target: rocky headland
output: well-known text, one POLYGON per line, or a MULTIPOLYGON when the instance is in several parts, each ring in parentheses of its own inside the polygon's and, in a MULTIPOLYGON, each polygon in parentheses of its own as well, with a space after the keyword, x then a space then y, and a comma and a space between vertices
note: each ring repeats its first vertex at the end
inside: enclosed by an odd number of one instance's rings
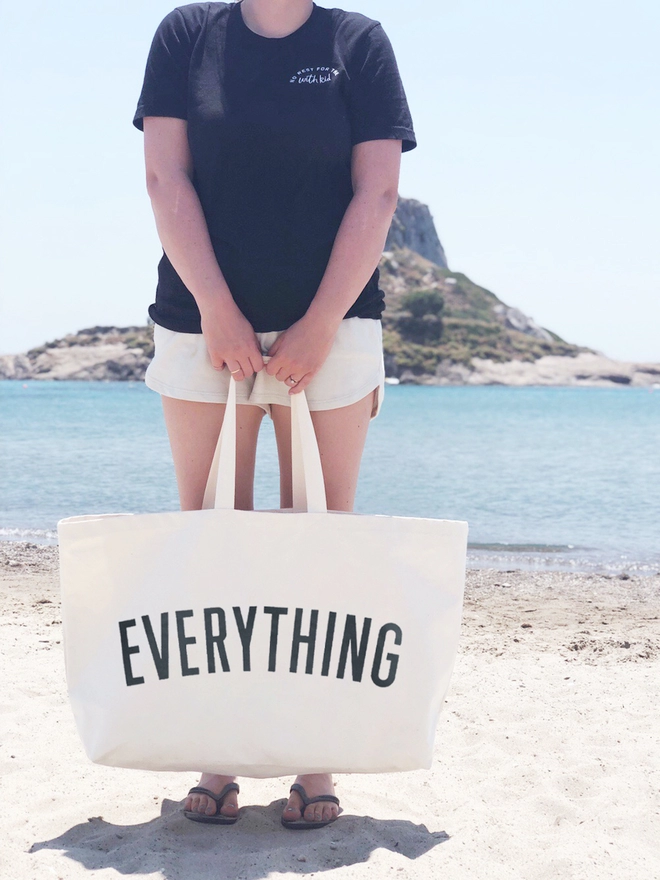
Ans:
POLYGON ((77 332, 35 348, 24 354, 0 356, 0 379, 31 380, 141 380, 153 355, 153 330, 151 326, 128 327, 124 328, 98 326, 77 332))
MULTIPOLYGON (((400 198, 380 263, 380 282, 388 304, 383 319, 386 372, 391 381, 414 384, 447 385, 648 386, 660 385, 660 363, 633 363, 616 361, 590 349, 567 342, 515 308, 501 301, 494 293, 473 283, 465 274, 450 270, 428 207, 417 200, 400 198)), ((22 354, 0 356, 0 379, 30 380, 141 380, 153 354, 152 326, 116 327, 95 326, 50 342, 22 354)))

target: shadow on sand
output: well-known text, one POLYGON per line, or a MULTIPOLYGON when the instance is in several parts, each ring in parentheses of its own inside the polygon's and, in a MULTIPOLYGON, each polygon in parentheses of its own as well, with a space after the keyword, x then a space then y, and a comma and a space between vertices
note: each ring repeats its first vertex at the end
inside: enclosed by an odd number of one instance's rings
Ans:
POLYGON ((122 826, 109 823, 99 816, 73 827, 54 839, 32 844, 31 853, 47 850, 59 851, 89 870, 112 868, 124 875, 160 872, 166 880, 186 880, 194 875, 232 878, 236 880, 259 880, 274 872, 286 872, 304 875, 366 862, 376 849, 385 849, 405 859, 416 859, 450 838, 444 831, 431 832, 424 826, 401 820, 379 820, 369 817, 342 814, 336 822, 322 829, 297 833, 283 828, 280 823, 281 812, 286 800, 278 799, 266 807, 250 806, 241 808, 238 822, 232 826, 203 825, 186 820, 181 811, 181 803, 164 799, 160 817, 146 823, 122 826))

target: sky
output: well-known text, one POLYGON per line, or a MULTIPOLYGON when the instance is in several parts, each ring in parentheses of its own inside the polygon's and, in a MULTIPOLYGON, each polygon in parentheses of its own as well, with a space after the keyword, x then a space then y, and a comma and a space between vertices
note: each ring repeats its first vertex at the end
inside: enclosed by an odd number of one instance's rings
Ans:
MULTIPOLYGON (((621 360, 660 361, 660 4, 655 0, 352 0, 346 7, 381 22, 393 45, 412 114, 419 147, 403 155, 399 194, 428 204, 452 271, 461 272, 570 342, 586 345, 621 360)), ((88 326, 144 324, 154 292, 160 249, 144 184, 142 136, 131 124, 153 31, 173 6, 166 0, 100 0, 93 2, 34 0, 28 7, 7 3, 3 11, 2 94, 0 257, 0 353, 17 353, 88 326)))

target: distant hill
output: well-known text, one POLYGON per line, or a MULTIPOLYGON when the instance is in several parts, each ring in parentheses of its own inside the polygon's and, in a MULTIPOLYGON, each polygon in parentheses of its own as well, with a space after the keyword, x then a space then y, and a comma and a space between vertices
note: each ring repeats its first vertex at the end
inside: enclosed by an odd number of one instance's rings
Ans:
POLYGON ((0 378, 8 379, 97 380, 141 380, 153 355, 153 329, 150 325, 120 328, 108 326, 98 326, 79 331, 30 350, 25 355, 0 355, 0 378))
MULTIPOLYGON (((386 373, 394 381, 421 384, 604 385, 660 385, 660 365, 616 362, 585 347, 568 343, 548 329, 538 326, 531 318, 501 301, 494 293, 473 283, 465 274, 451 271, 428 208, 417 200, 400 198, 380 263, 380 281, 387 301, 383 320, 386 373)), ((118 327, 96 326, 39 346, 22 355, 0 355, 0 379, 141 380, 153 354, 153 334, 151 326, 118 327)))
POLYGON ((518 309, 507 305, 492 292, 474 283, 463 273, 451 271, 428 207, 415 200, 400 198, 387 239, 380 267, 381 286, 385 293, 387 307, 383 317, 385 362, 388 375, 402 382, 430 384, 652 385, 660 382, 660 366, 616 362, 587 348, 567 342, 550 330, 541 327, 518 309))
POLYGON ((383 319, 386 360, 390 374, 410 380, 415 376, 435 375, 443 365, 458 364, 468 367, 473 358, 488 359, 498 363, 514 360, 533 361, 548 355, 573 357, 590 349, 568 343, 552 332, 539 326, 519 310, 508 306, 490 291, 475 284, 466 275, 438 266, 406 247, 384 251, 381 263, 381 287, 385 291, 387 307, 383 319))

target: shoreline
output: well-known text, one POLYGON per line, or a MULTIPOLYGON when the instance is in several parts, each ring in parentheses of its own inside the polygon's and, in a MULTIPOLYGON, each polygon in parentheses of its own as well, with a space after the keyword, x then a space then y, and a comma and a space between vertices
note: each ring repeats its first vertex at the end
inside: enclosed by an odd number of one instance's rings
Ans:
MULTIPOLYGON (((577 355, 548 355, 531 362, 518 360, 500 362, 473 357, 469 366, 461 363, 442 362, 434 373, 415 373, 406 368, 398 375, 387 375, 384 383, 389 386, 453 387, 473 387, 619 389, 645 389, 650 392, 660 391, 660 363, 618 361, 598 353, 582 353, 577 355)), ((58 364, 33 374, 25 364, 26 355, 0 355, 0 382, 21 384, 32 383, 87 382, 102 383, 143 384, 148 361, 137 358, 131 351, 127 362, 116 366, 117 359, 96 362, 86 354, 81 362, 58 364)), ((118 356, 119 362, 126 359, 122 350, 118 356)))
MULTIPOLYGON (((603 553, 590 548, 575 546, 554 546, 475 542, 468 545, 467 571, 487 570, 503 572, 514 571, 530 573, 539 572, 553 572, 570 574, 601 575, 606 578, 619 578, 625 580, 632 577, 651 578, 660 574, 660 558, 635 559, 635 554, 620 552, 605 558, 603 553)), ((28 548, 57 547, 57 532, 53 530, 7 528, 0 528, 0 546, 24 543, 28 548)))
POLYGON ((393 872, 405 880, 459 880, 472 875, 489 880, 547 880, 561 877, 650 880, 660 875, 660 799, 657 757, 657 705, 660 698, 660 576, 624 579, 570 573, 472 570, 468 572, 460 647, 448 696, 437 728, 434 763, 430 771, 385 775, 339 775, 336 788, 345 812, 335 825, 316 834, 296 835, 281 828, 278 820, 290 780, 241 780, 239 823, 231 829, 197 826, 185 820, 180 811, 183 795, 196 780, 194 775, 121 770, 91 764, 84 755, 74 727, 65 689, 56 547, 1 542, 0 551, 1 688, 3 696, 3 735, 0 745, 2 838, 0 860, 11 865, 13 880, 31 880, 38 876, 119 878, 126 875, 153 880, 188 880, 193 862, 199 880, 221 877, 246 880, 319 874, 332 880, 366 880, 393 872))

